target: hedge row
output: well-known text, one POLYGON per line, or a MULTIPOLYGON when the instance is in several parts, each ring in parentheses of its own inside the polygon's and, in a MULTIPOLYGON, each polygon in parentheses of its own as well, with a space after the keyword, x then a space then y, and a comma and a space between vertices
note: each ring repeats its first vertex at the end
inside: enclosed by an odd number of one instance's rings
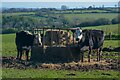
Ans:
POLYGON ((19 30, 11 28, 10 28, 6 29, 2 29, 0 32, 1 35, 1 33, 4 34, 8 34, 15 33, 19 30))
POLYGON ((108 40, 120 40, 120 34, 118 35, 105 35, 105 39, 108 40))

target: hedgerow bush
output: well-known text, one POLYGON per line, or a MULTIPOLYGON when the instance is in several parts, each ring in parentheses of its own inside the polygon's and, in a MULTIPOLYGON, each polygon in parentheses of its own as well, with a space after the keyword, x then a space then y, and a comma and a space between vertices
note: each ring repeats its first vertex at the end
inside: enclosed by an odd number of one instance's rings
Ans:
POLYGON ((6 34, 15 33, 17 32, 17 29, 11 28, 7 28, 9 29, 2 29, 2 34, 6 34))

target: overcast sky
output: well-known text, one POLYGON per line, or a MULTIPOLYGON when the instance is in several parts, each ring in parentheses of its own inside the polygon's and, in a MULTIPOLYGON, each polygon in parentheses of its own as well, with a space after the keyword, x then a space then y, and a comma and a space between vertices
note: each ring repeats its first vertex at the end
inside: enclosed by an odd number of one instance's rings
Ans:
POLYGON ((91 6, 95 5, 95 7, 101 7, 103 5, 106 7, 115 7, 113 6, 118 5, 118 1, 120 0, 2 0, 2 7, 9 8, 59 8, 62 6, 60 5, 65 5, 69 7, 70 8, 79 8, 91 6))
POLYGON ((120 0, 0 0, 3 2, 118 2, 120 0))
POLYGON ((3 2, 2 5, 2 7, 7 8, 59 8, 57 9, 61 8, 62 5, 65 5, 69 8, 85 8, 86 7, 95 5, 95 7, 102 7, 103 4, 105 8, 106 7, 116 7, 114 6, 119 4, 116 2, 3 2))

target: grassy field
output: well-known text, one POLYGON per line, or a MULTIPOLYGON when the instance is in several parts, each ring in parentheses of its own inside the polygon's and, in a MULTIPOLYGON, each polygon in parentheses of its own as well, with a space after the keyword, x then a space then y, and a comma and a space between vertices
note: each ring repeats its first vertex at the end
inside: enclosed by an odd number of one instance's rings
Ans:
POLYGON ((64 12, 62 13, 69 12, 74 12, 72 13, 80 12, 84 13, 85 12, 108 12, 110 11, 102 10, 68 10, 66 11, 53 11, 56 13, 64 12))
POLYGON ((98 29, 102 30, 107 34, 112 32, 113 33, 118 34, 119 32, 119 30, 120 26, 117 24, 113 24, 115 25, 107 25, 99 26, 89 27, 85 27, 82 29, 98 29))
MULTIPOLYGON (((31 68, 25 69, 19 69, 7 68, 3 68, 2 71, 2 77, 5 78, 110 78, 108 79, 113 78, 119 78, 119 73, 118 71, 114 71, 110 70, 108 71, 102 70, 98 70, 86 71, 88 72, 84 71, 83 72, 78 70, 77 71, 67 70, 60 70, 44 69, 35 69, 31 68)), ((12 57, 16 56, 17 53, 15 43, 15 34, 3 34, 5 35, 0 35, 1 38, 2 36, 2 56, 14 56, 12 57)), ((104 47, 112 46, 113 47, 117 47, 119 46, 118 43, 119 40, 105 40, 104 45, 104 47)), ((111 29, 113 31, 117 31, 118 27, 117 29, 117 25, 106 25, 106 26, 90 27, 89 28, 89 29, 93 28, 91 29, 103 29, 103 30, 107 28, 111 29)), ((114 57, 113 55, 112 57, 114 57)))
POLYGON ((35 12, 16 12, 14 13, 4 13, 1 15, 6 16, 11 16, 20 15, 27 14, 25 15, 31 14, 35 14, 35 12))
POLYGON ((119 43, 120 41, 120 40, 105 40, 104 45, 104 47, 109 47, 110 46, 114 48, 115 47, 119 47, 118 41, 119 43), (111 43, 112 43, 112 44, 111 45, 111 43))
POLYGON ((86 72, 79 71, 65 70, 57 70, 43 69, 28 69, 24 70, 16 69, 9 69, 3 68, 3 70, 2 77, 5 78, 110 78, 108 79, 113 78, 119 78, 119 72, 115 71, 110 70, 112 71, 95 70, 86 72))
MULTIPOLYGON (((15 42, 15 34, 5 34, 1 37, 3 38, 2 43, 2 56, 16 56, 17 52, 15 42)), ((119 40, 105 40, 104 45, 104 47, 110 47, 108 46, 117 47, 119 46, 118 43, 119 40), (111 45, 111 43, 112 43, 112 44, 111 45)))
MULTIPOLYGON (((15 34, 5 34, 1 35, 0 36, 2 36, 2 55, 5 56, 16 56, 17 52, 15 42, 15 34)), ((104 26, 92 27, 83 28, 86 29, 101 29, 108 33, 112 31, 113 33, 114 31, 114 33, 118 31, 118 25, 108 25, 104 26)), ((120 45, 118 45, 118 41, 120 41, 120 40, 105 40, 104 45, 104 47, 110 47, 108 46, 117 47, 120 45)))
POLYGON ((103 14, 99 13, 86 13, 84 14, 64 14, 64 15, 67 19, 71 21, 71 20, 75 18, 79 18, 82 22, 85 21, 95 20, 101 18, 109 18, 107 19, 111 20, 119 15, 116 13, 101 13, 103 14))
MULTIPOLYGON (((15 34, 4 34, 6 35, 2 35, 2 56, 15 56, 17 54, 15 42, 15 34)), ((0 34, 0 36, 1 36, 1 35, 0 34)))
MULTIPOLYGON (((68 14, 68 13, 67 14, 63 13, 63 14, 67 20, 68 19, 70 21, 72 21, 72 19, 76 19, 76 18, 80 20, 82 22, 86 21, 95 20, 101 18, 109 18, 107 19, 111 20, 119 15, 117 14, 119 13, 86 13, 82 14, 78 13, 79 14, 74 13, 70 14, 72 13, 68 14)), ((36 13, 34 12, 18 12, 14 13, 4 13, 1 15, 6 16, 10 16, 21 15, 25 15, 25 16, 39 19, 41 18, 44 19, 44 17, 40 17, 33 15, 36 13)), ((60 12, 59 11, 55 12, 58 14, 53 14, 53 16, 58 15, 60 15, 60 12)), ((92 10, 84 10, 83 12, 88 12, 86 11, 91 12, 92 12, 92 10)), ((99 11, 103 12, 105 11, 99 10, 94 10, 99 12, 101 12, 99 11)), ((82 11, 74 11, 76 12, 80 12, 82 11)), ((66 12, 70 12, 71 11, 66 11, 66 12)))
MULTIPOLYGON (((112 80, 114 80, 110 78, 119 78, 120 74, 119 75, 119 71, 107 70, 93 70, 89 71, 71 70, 66 70, 62 69, 62 70, 45 69, 37 68, 38 69, 32 68, 20 69, 12 67, 13 68, 4 68, 6 67, 2 68, 2 78, 98 78, 108 78, 112 80)), ((63 14, 65 18, 72 22, 72 20, 77 19, 81 22, 87 21, 94 20, 101 18, 106 18, 110 20, 118 16, 118 13, 84 13, 85 12, 108 12, 105 10, 73 10, 75 11, 70 10, 70 11, 62 11, 63 14), (68 13, 70 12, 70 14, 68 13), (82 11, 83 13, 81 13, 82 11)), ((17 53, 15 42, 15 34, 5 34, 1 35, 0 33, 0 37, 2 37, 2 43, 1 42, 0 44, 2 44, 2 52, 2 56, 7 57, 11 57, 9 56, 16 57, 17 53)), ((82 29, 99 29, 104 30, 106 34, 111 33, 109 32, 115 33, 117 34, 119 29, 118 24, 114 25, 107 25, 101 26, 89 27, 85 27, 82 29)), ((20 15, 37 19, 41 19, 45 20, 47 18, 43 17, 35 16, 35 12, 18 12, 14 13, 2 13, 3 16, 20 16, 20 15)), ((114 48, 114 47, 118 47, 118 41, 120 41, 120 40, 105 40, 104 43, 104 47, 108 47, 111 46, 114 48)), ((56 11, 54 15, 52 16, 60 15, 61 11, 56 11)), ((117 58, 113 56, 111 57, 109 56, 109 58, 115 58, 117 58)), ((103 52, 104 54, 109 52, 104 52, 103 52)), ((114 54, 116 52, 110 52, 114 54)), ((6 62, 5 65, 7 65, 6 62)), ((1 15, 0 17, 2 17, 1 15)))

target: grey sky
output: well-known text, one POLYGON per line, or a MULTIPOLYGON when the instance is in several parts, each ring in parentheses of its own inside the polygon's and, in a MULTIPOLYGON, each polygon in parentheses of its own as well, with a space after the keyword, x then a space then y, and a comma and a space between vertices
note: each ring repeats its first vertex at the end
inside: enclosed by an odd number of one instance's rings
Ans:
POLYGON ((85 7, 96 5, 94 6, 99 7, 103 5, 106 7, 113 7, 119 3, 116 2, 3 2, 2 5, 2 7, 11 8, 59 8, 62 6, 60 5, 65 5, 69 7, 70 8, 75 8, 78 7, 76 8, 85 7))
POLYGON ((3 2, 118 2, 120 0, 0 0, 3 2))

